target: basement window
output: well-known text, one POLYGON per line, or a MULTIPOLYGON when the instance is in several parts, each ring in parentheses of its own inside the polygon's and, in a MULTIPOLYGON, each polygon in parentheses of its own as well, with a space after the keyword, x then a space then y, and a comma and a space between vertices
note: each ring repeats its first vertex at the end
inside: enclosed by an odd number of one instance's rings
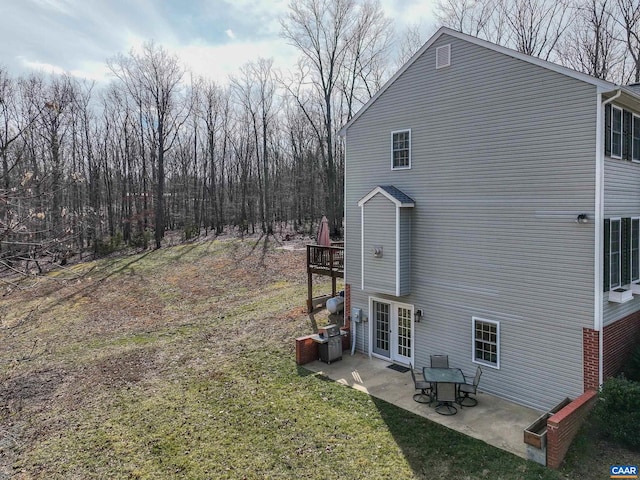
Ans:
POLYGON ((473 327, 473 355, 472 362, 495 368, 500 368, 499 355, 499 322, 472 317, 473 327))

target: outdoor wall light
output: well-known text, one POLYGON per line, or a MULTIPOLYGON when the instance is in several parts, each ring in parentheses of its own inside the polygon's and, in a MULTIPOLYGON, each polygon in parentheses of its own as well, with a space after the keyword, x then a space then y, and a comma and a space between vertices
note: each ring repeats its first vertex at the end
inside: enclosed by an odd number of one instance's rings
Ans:
POLYGON ((416 323, 418 323, 420 322, 423 315, 423 311, 420 309, 419 309, 415 311, 414 315, 414 319, 416 323))
POLYGON ((584 224, 588 223, 588 218, 587 214, 582 213, 577 216, 575 221, 578 223, 584 224))

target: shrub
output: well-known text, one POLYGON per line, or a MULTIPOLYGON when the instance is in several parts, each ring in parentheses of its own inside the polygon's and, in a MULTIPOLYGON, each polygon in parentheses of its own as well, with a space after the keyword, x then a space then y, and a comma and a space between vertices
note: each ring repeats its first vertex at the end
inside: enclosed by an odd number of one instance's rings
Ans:
POLYGON ((185 240, 189 240, 198 236, 200 232, 198 227, 194 225, 190 224, 189 224, 184 227, 184 236, 185 240))
POLYGON ((106 239, 96 239, 94 246, 94 251, 96 255, 101 256, 105 256, 114 252, 120 249, 122 245, 122 235, 123 234, 119 233, 114 236, 106 239))
POLYGON ((138 248, 142 248, 147 249, 151 238, 150 232, 145 230, 141 232, 136 233, 131 239, 129 243, 131 247, 138 248))
POLYGON ((628 379, 636 381, 640 381, 640 344, 632 353, 630 359, 625 365, 623 370, 624 374, 628 379))
POLYGON ((640 382, 631 381, 623 377, 609 378, 603 385, 599 394, 599 399, 594 411, 598 427, 604 435, 623 445, 636 450, 640 450, 640 435, 638 435, 638 427, 640 423, 640 382))

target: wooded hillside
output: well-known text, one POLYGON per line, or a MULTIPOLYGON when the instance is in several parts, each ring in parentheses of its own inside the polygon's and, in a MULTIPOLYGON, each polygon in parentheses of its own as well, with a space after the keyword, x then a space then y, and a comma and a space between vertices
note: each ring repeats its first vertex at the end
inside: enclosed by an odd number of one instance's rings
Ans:
MULTIPOLYGON (((86 250, 104 254, 122 245, 159 248, 166 230, 180 230, 185 240, 206 232, 221 233, 230 226, 241 232, 272 232, 281 224, 295 230, 311 230, 323 213, 328 216, 334 237, 342 234, 344 146, 337 132, 351 117, 418 48, 431 32, 417 25, 396 33, 377 2, 362 0, 307 0, 291 2, 288 15, 281 20, 282 40, 296 47, 301 55, 296 69, 286 72, 276 70, 271 59, 259 58, 248 63, 224 85, 192 76, 170 52, 150 41, 141 49, 107 59, 114 79, 107 85, 97 84, 69 75, 14 75, 0 67, 0 157, 3 165, 0 186, 0 268, 22 270, 26 261, 44 257, 63 263, 68 256, 86 250)), ((441 0, 436 9, 441 24, 622 84, 640 81, 640 4, 634 0, 526 0, 441 0)))

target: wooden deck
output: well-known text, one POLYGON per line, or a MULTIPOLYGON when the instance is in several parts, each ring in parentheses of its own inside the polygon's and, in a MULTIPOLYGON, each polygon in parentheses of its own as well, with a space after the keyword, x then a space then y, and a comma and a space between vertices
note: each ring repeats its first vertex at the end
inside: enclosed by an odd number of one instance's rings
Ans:
POLYGON ((326 276, 330 276, 332 280, 332 296, 336 296, 336 278, 344 278, 344 242, 332 242, 332 246, 311 245, 307 245, 307 261, 308 291, 307 308, 310 313, 313 309, 313 274, 326 276))

